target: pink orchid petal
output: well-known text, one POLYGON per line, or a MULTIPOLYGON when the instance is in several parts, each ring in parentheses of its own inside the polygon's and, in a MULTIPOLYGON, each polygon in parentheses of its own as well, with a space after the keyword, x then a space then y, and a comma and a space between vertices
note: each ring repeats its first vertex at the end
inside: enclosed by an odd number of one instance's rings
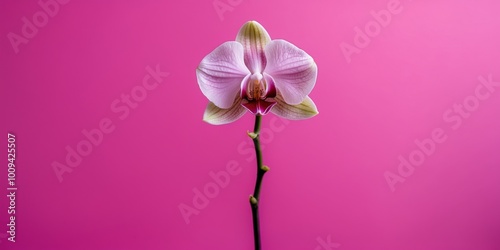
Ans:
POLYGON ((265 47, 265 53, 267 60, 267 65, 264 71, 268 74, 271 75, 274 80, 276 87, 282 95, 285 102, 291 105, 296 105, 302 103, 303 101, 313 88, 316 82, 317 74, 317 67, 312 57, 305 52, 289 42, 282 40, 273 40, 265 47))
POLYGON ((282 96, 278 94, 275 99, 277 104, 272 107, 271 112, 278 116, 291 120, 299 120, 311 118, 319 113, 314 102, 307 95, 304 99, 300 104, 296 105, 291 105, 285 102, 282 96))
POLYGON ((237 120, 243 116, 247 111, 241 104, 241 99, 238 95, 236 100, 230 108, 226 109, 222 109, 218 107, 213 103, 211 102, 208 104, 203 117, 203 120, 208 123, 215 125, 221 125, 233 122, 237 120))
POLYGON ((202 92, 213 104, 222 109, 230 108, 234 102, 234 97, 240 90, 243 79, 250 74, 250 73, 244 63, 244 51, 243 47, 240 43, 233 41, 222 44, 204 58, 201 62, 196 71, 198 83, 202 92))
POLYGON ((262 25, 255 21, 249 21, 242 26, 236 38, 236 41, 241 43, 244 48, 244 60, 245 64, 252 73, 262 73, 262 72, 266 66, 266 60, 264 50, 265 46, 272 40, 269 35, 262 25))

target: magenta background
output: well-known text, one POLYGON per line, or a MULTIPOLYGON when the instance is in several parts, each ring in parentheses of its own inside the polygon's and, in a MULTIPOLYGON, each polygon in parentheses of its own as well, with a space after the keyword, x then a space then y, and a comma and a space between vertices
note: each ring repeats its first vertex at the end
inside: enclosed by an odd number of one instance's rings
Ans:
MULTIPOLYGON (((354 26, 362 27, 372 19, 369 11, 385 9, 389 0, 351 1, 284 1, 244 0, 220 20, 211 1, 72 1, 62 7, 16 55, 6 36, 10 31, 20 35, 23 15, 30 18, 41 9, 35 1, 4 0, 0 4, 0 22, 1 138, 10 130, 17 135, 18 200, 16 244, 1 238, 0 249, 254 249, 248 195, 253 191, 256 162, 246 160, 251 154, 241 153, 240 144, 250 142, 244 132, 252 128, 253 120, 249 113, 236 123, 224 126, 212 126, 201 121, 207 101, 196 84, 195 69, 202 58, 222 42, 234 39, 240 25, 249 20, 258 20, 274 38, 283 38, 306 50, 317 62, 319 70, 318 82, 311 95, 321 112, 316 118, 291 123, 265 140, 264 161, 272 169, 264 179, 261 203, 261 216, 263 249, 317 249, 319 237, 326 239, 328 235, 344 249, 500 249, 500 90, 494 93, 455 131, 442 118, 444 112, 474 93, 478 76, 492 74, 494 80, 500 81, 500 2, 492 0, 456 1, 401 0, 403 10, 348 64, 339 47, 341 42, 353 43, 354 26), (392 193, 383 176, 386 171, 397 172, 398 155, 406 156, 416 148, 413 140, 428 138, 435 127, 443 128, 449 138, 392 193), (110 118, 116 128, 59 184, 51 165, 55 161, 64 162, 66 146, 74 147, 83 137, 80 130, 96 128, 101 118, 110 118), (201 189, 212 180, 208 172, 223 170, 230 160, 237 161, 243 170, 186 225, 177 206, 181 203, 192 205, 193 188, 201 189), (141 83, 148 66, 157 66, 171 74, 122 121, 110 109, 111 102, 141 83)), ((0 225, 7 224, 6 167, 1 167, 0 225)), ((269 130, 269 121, 276 118, 265 116, 263 128, 269 130)), ((5 165, 6 150, 0 149, 1 162, 5 165)), ((1 237, 7 228, 0 226, 1 237)))

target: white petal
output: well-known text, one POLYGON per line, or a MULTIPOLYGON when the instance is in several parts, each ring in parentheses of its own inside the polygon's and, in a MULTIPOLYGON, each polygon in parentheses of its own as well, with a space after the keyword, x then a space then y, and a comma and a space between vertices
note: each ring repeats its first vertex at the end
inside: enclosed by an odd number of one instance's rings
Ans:
POLYGON ((275 99, 277 103, 273 107, 271 110, 272 113, 281 117, 291 120, 299 120, 311 118, 319 113, 314 102, 307 95, 304 99, 303 102, 297 105, 292 105, 288 104, 284 101, 282 96, 278 94, 275 99))
POLYGON ((250 74, 249 70, 244 63, 244 52, 243 47, 240 43, 233 41, 222 44, 204 58, 201 62, 196 71, 198 83, 203 94, 218 107, 224 109, 230 108, 234 101, 235 94, 240 92, 241 83, 245 77, 250 74))
POLYGON ((300 104, 304 99, 312 90, 316 82, 317 74, 317 67, 312 57, 305 52, 294 45, 284 40, 273 40, 266 46, 265 51, 267 62, 265 72, 273 77, 276 87, 281 93, 286 103, 293 105, 300 104))

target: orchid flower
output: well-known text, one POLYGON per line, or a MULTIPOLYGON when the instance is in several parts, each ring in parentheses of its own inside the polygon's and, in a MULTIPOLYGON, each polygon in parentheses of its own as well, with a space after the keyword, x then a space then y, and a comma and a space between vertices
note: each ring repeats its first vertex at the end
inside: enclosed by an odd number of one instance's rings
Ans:
POLYGON ((196 70, 197 78, 200 89, 210 102, 205 111, 203 119, 207 122, 215 125, 231 123, 239 119, 248 111, 257 116, 265 115, 270 112, 284 118, 293 120, 306 119, 314 116, 319 113, 314 103, 308 96, 314 87, 317 76, 317 67, 312 57, 294 45, 284 40, 272 40, 262 25, 255 21, 249 21, 242 26, 234 41, 225 42, 214 50, 203 59, 196 70))
POLYGON ((258 213, 260 191, 264 174, 269 171, 269 167, 263 164, 263 160, 259 138, 262 116, 270 112, 281 117, 293 120, 306 119, 318 114, 316 106, 308 96, 316 83, 317 73, 317 67, 312 57, 294 45, 284 40, 272 40, 266 30, 257 21, 250 21, 243 25, 236 37, 236 41, 225 42, 205 57, 201 62, 196 71, 198 83, 202 92, 210 101, 204 113, 204 120, 211 124, 217 125, 230 123, 236 121, 248 111, 255 115, 254 132, 247 132, 254 143, 257 163, 257 176, 254 191, 250 198, 250 203, 252 211, 255 250, 261 250, 260 225, 258 213))

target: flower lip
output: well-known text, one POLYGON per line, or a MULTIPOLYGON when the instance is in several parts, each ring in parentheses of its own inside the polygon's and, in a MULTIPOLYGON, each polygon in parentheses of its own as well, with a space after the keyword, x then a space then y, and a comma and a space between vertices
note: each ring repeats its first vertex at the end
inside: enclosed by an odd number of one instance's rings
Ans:
POLYGON ((255 73, 244 82, 242 86, 241 97, 243 100, 242 105, 249 110, 252 114, 259 114, 266 115, 276 103, 274 99, 276 96, 276 89, 272 80, 272 78, 264 76, 259 73, 255 73))

